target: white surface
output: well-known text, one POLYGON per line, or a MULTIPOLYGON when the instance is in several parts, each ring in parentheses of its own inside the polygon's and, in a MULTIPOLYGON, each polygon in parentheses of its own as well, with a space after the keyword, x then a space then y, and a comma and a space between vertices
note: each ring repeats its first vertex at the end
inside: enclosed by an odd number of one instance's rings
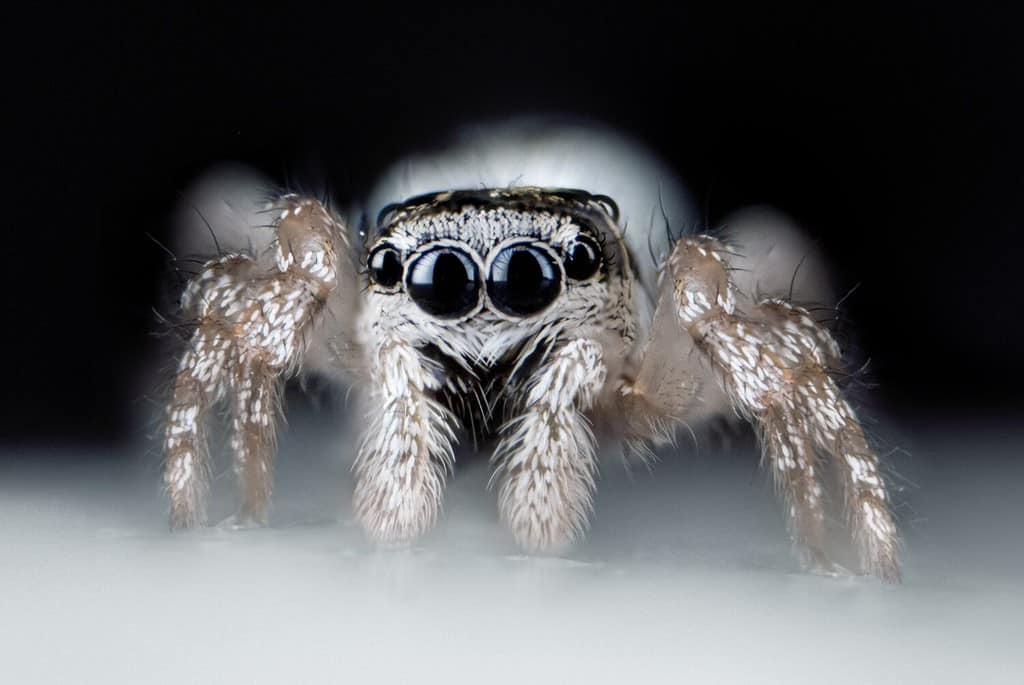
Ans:
MULTIPOLYGON (((800 573, 788 552, 780 510, 750 451, 678 450, 647 474, 606 465, 590 537, 566 558, 525 558, 517 554, 497 520, 484 460, 460 472, 449 488, 444 518, 436 531, 413 550, 382 552, 369 547, 348 515, 350 440, 324 431, 331 417, 296 420, 284 438, 279 495, 269 528, 243 531, 212 529, 173 535, 166 532, 156 456, 137 469, 129 459, 102 461, 40 450, 19 455, 22 465, 0 469, 0 683, 386 682, 563 683, 733 682, 848 683, 1021 683, 1024 610, 1021 437, 934 436, 919 441, 901 467, 919 486, 905 494, 906 583, 889 587, 868 579, 819 577, 800 573)), ((229 479, 224 476, 213 512, 230 513, 229 479)))

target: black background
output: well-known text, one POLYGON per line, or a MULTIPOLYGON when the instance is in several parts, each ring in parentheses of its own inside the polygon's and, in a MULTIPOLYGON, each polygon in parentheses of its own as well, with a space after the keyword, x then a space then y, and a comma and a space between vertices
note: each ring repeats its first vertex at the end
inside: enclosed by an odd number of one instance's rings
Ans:
POLYGON ((1021 287, 1024 174, 1021 23, 1006 11, 973 4, 936 7, 933 3, 835 7, 720 2, 709 8, 546 4, 542 6, 336 5, 332 9, 183 7, 128 16, 121 10, 46 9, 9 15, 5 32, 8 196, 4 214, 4 368, 2 439, 22 444, 124 440, 140 435, 135 408, 148 401, 157 306, 170 277, 165 254, 145 234, 167 241, 167 215, 194 176, 217 160, 243 160, 283 182, 329 182, 338 201, 360 196, 387 163, 462 121, 522 112, 550 111, 585 115, 623 128, 658 150, 685 178, 712 226, 735 208, 754 203, 775 204, 813 231, 835 266, 843 289, 862 284, 846 303, 884 404, 931 417, 1005 412, 1022 408, 1021 287))

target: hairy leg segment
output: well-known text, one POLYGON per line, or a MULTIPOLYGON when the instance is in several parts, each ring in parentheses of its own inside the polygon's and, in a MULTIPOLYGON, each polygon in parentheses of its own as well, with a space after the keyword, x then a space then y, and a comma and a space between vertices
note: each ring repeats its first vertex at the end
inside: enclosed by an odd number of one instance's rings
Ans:
MULTIPOLYGON (((656 320, 672 314, 711 370, 735 411, 751 422, 759 436, 763 459, 785 501, 788 525, 794 545, 807 568, 828 572, 836 570, 824 550, 825 512, 822 476, 824 461, 838 474, 842 485, 845 516, 855 541, 862 569, 892 583, 900 581, 899 542, 877 456, 870 447, 855 413, 832 376, 842 372, 841 353, 832 336, 803 309, 780 299, 755 299, 751 293, 738 293, 730 277, 729 252, 717 239, 706 236, 682 238, 674 247, 662 275, 661 294, 656 320)), ((667 336, 651 341, 647 354, 663 363, 665 350, 678 346, 667 336)), ((633 387, 630 392, 644 396, 644 387, 633 387)))
POLYGON ((522 414, 503 428, 503 435, 493 458, 497 466, 493 478, 499 480, 499 506, 501 515, 521 547, 529 552, 556 549, 576 539, 584 532, 591 509, 597 471, 596 446, 587 415, 605 381, 606 373, 600 346, 594 341, 579 339, 569 342, 555 352, 550 361, 537 372, 528 390, 522 414))
POLYGON ((388 338, 381 342, 372 358, 374 384, 369 393, 367 413, 371 423, 363 435, 355 465, 357 480, 354 503, 356 515, 370 537, 381 543, 395 545, 407 543, 432 527, 440 511, 446 477, 454 469, 455 417, 433 397, 441 385, 430 364, 417 349, 400 340, 388 338))
POLYGON ((347 238, 338 221, 316 200, 285 194, 267 208, 275 232, 270 265, 261 255, 227 254, 206 263, 184 292, 181 306, 193 329, 177 369, 164 436, 165 466, 164 479, 171 503, 170 523, 173 528, 186 528, 206 523, 206 501, 212 467, 204 428, 211 409, 227 396, 231 407, 231 446, 241 499, 239 518, 244 522, 261 522, 265 519, 271 491, 282 379, 297 370, 311 329, 316 326, 326 301, 338 285, 338 251, 347 247, 347 238))

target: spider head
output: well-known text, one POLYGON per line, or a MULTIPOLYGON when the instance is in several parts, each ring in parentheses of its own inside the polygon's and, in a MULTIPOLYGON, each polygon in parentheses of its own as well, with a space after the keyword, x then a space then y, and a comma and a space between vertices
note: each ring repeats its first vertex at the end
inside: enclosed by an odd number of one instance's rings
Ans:
POLYGON ((617 208, 612 200, 580 191, 528 187, 446 192, 417 197, 382 210, 366 256, 371 323, 419 344, 432 344, 451 356, 475 363, 492 363, 504 358, 530 338, 553 337, 568 326, 599 325, 624 285, 621 268, 625 260, 617 225, 617 208))

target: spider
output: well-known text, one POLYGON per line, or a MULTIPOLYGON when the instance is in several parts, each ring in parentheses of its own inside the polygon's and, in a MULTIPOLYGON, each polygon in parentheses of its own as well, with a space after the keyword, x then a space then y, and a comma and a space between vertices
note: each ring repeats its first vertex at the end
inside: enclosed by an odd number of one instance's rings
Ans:
POLYGON ((878 459, 839 383, 843 355, 829 331, 796 302, 824 292, 819 261, 800 233, 773 215, 745 214, 732 224, 729 235, 665 234, 655 217, 675 222, 686 200, 671 174, 649 152, 613 133, 587 126, 514 126, 471 131, 439 155, 412 158, 396 166, 372 195, 371 208, 382 207, 370 229, 354 233, 349 220, 317 198, 291 193, 273 195, 257 207, 255 182, 204 184, 225 252, 204 264, 185 289, 180 303, 190 331, 175 375, 163 440, 171 526, 180 529, 204 524, 211 464, 205 433, 206 415, 222 399, 230 405, 230 445, 241 496, 238 521, 263 522, 270 504, 282 381, 298 373, 318 373, 354 386, 366 419, 355 462, 355 515, 371 539, 385 545, 408 544, 436 524, 459 438, 468 433, 492 448, 499 513, 519 545, 528 552, 557 550, 579 538, 587 527, 598 468, 598 439, 642 455, 673 439, 678 429, 730 412, 752 423, 785 508, 792 543, 805 569, 832 573, 843 570, 826 552, 826 472, 837 475, 845 517, 864 572, 899 581, 898 534, 878 459))

